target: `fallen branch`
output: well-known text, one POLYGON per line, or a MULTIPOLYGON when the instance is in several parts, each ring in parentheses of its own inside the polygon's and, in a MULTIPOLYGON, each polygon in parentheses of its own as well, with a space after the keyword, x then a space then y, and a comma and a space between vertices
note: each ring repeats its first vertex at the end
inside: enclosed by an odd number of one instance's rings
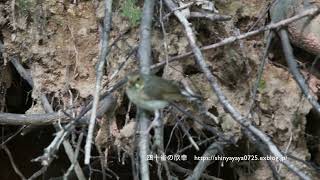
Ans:
POLYGON ((67 122, 69 118, 67 117, 62 113, 58 112, 53 112, 55 113, 37 114, 24 114, 4 113, 0 113, 0 124, 7 125, 46 125, 53 124, 59 121, 63 122, 67 122))
MULTIPOLYGON (((70 118, 65 115, 64 113, 60 112, 51 112, 53 113, 35 114, 25 114, 5 113, 0 113, 0 124, 7 125, 48 125, 58 123, 56 122, 65 123, 70 122, 70 118)), ((77 123, 83 124, 87 124, 89 121, 91 113, 89 111, 89 113, 78 120, 77 123)), ((103 104, 100 104, 97 113, 97 117, 100 117, 106 112, 105 103, 101 103, 103 104)), ((103 99, 99 102, 108 101, 108 97, 107 99, 103 99)), ((69 112, 71 111, 66 111, 69 112)))

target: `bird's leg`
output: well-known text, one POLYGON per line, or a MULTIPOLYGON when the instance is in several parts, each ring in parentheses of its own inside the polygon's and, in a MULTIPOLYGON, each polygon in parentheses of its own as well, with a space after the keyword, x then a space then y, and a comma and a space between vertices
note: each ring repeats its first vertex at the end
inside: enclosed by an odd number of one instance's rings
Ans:
POLYGON ((160 111, 159 110, 155 110, 154 115, 155 113, 155 116, 153 122, 152 121, 153 126, 158 127, 160 123, 159 123, 161 115, 160 117, 160 111))
POLYGON ((205 105, 203 101, 204 101, 203 97, 202 97, 194 92, 190 87, 187 82, 183 81, 182 80, 182 84, 184 88, 181 92, 181 93, 187 97, 189 101, 195 102, 196 105, 198 109, 198 111, 201 113, 199 114, 204 116, 204 117, 212 119, 216 124, 219 124, 219 121, 217 117, 208 111, 208 110, 205 105))
POLYGON ((146 133, 149 133, 152 128, 155 127, 159 126, 160 115, 160 111, 159 110, 155 110, 154 113, 154 118, 149 127, 146 133))

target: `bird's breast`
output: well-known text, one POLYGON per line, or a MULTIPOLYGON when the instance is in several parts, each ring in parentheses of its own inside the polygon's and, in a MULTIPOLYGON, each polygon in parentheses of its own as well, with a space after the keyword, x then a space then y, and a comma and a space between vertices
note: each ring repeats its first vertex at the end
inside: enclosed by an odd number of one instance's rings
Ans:
POLYGON ((126 91, 126 93, 128 97, 131 101, 132 102, 139 107, 146 110, 153 111, 164 108, 165 107, 170 103, 168 102, 163 100, 151 99, 146 98, 144 94, 142 92, 135 90, 137 89, 132 88, 128 88, 126 91))

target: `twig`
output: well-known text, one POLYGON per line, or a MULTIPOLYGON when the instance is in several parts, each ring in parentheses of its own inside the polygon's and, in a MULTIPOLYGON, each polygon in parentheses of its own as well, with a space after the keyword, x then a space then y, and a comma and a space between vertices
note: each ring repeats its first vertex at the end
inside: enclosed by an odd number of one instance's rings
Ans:
POLYGON ((31 87, 34 87, 34 84, 31 76, 29 72, 27 72, 23 66, 21 64, 18 59, 18 57, 14 57, 10 58, 10 61, 15 68, 23 79, 25 79, 31 87))
MULTIPOLYGON (((196 39, 190 24, 186 18, 178 11, 175 11, 175 15, 182 24, 184 26, 188 40, 194 54, 196 62, 200 67, 203 73, 204 73, 208 80, 212 90, 215 93, 226 112, 228 112, 234 120, 240 124, 245 130, 249 131, 262 142, 266 145, 271 153, 275 156, 279 158, 284 165, 288 167, 288 169, 303 179, 310 179, 306 174, 301 171, 287 160, 285 158, 282 154, 277 147, 266 134, 254 126, 250 124, 250 122, 246 118, 241 115, 239 111, 232 106, 229 101, 225 96, 220 87, 215 77, 214 77, 204 59, 200 49, 196 44, 196 39)), ((165 0, 167 6, 172 10, 177 6, 170 0, 165 0)), ((313 13, 317 12, 320 9, 313 9, 313 13)))
POLYGON ((0 57, 2 58, 3 51, 4 49, 4 45, 2 40, 0 38, 0 57))
MULTIPOLYGON (((200 146, 209 142, 216 139, 216 137, 212 137, 208 138, 202 141, 196 143, 200 146)), ((183 148, 176 152, 178 154, 180 154, 192 147, 191 143, 190 145, 187 146, 183 148)))
MULTIPOLYGON (((185 179, 189 180, 200 179, 200 178, 202 174, 205 170, 207 166, 209 166, 211 162, 208 160, 202 160, 198 162, 198 163, 194 169, 192 174, 188 176, 189 177, 185 179)), ((222 152, 222 146, 219 144, 215 142, 216 143, 212 143, 207 149, 202 156, 203 157, 209 157, 213 156, 219 152, 222 152)))
MULTIPOLYGON (((74 156, 74 153, 71 144, 66 140, 64 140, 63 143, 64 148, 69 159, 72 163, 74 160, 75 168, 75 172, 79 180, 83 180, 86 178, 85 177, 80 166, 78 162, 74 156)), ((29 85, 33 87, 33 82, 32 78, 27 72, 17 59, 14 58, 12 62, 16 68, 21 77, 28 80, 29 85)), ((48 100, 44 94, 40 94, 40 98, 42 105, 44 109, 47 113, 52 113, 54 112, 53 109, 48 101, 48 100)), ((46 170, 47 166, 46 165, 42 171, 41 170, 34 174, 35 175, 41 175, 46 170)), ((59 132, 59 125, 55 124, 54 126, 57 132, 58 130, 59 132)))
POLYGON ((226 15, 222 15, 214 13, 200 12, 191 12, 190 14, 190 18, 204 18, 208 19, 212 21, 226 21, 231 20, 231 16, 226 15))
MULTIPOLYGON (((71 133, 72 128, 74 128, 75 122, 76 121, 71 121, 70 123, 65 126, 60 131, 56 133, 56 135, 54 139, 49 146, 45 149, 45 153, 41 156, 35 159, 34 161, 42 161, 43 164, 47 164, 55 153, 61 144, 62 140, 66 137, 71 133)), ((113 107, 115 102, 112 96, 108 96, 106 97, 100 101, 100 105, 97 113, 98 117, 102 115, 113 107)), ((80 118, 80 120, 84 119, 89 118, 90 115, 87 115, 82 118, 80 118)), ((74 158, 71 158, 71 162, 72 160, 74 158)), ((73 150, 72 152, 69 153, 73 153, 73 150)))
POLYGON ((0 147, 6 144, 20 133, 25 127, 24 125, 23 127, 19 128, 16 132, 11 135, 5 140, 3 141, 2 139, 2 144, 1 142, 0 147))
MULTIPOLYGON (((233 36, 226 38, 221 41, 217 43, 205 46, 200 49, 204 51, 205 51, 213 49, 230 44, 238 40, 247 38, 272 29, 276 29, 280 27, 285 26, 302 18, 308 16, 312 16, 318 13, 319 13, 319 8, 313 8, 306 10, 290 18, 286 19, 283 20, 276 23, 271 23, 256 30, 245 33, 237 36, 233 36)), ((185 58, 190 56, 194 53, 190 51, 184 54, 175 56, 170 58, 169 61, 170 62, 185 58)), ((155 65, 153 66, 162 66, 166 62, 162 62, 155 65)), ((180 11, 176 11, 174 12, 178 12, 180 11)))
MULTIPOLYGON (((172 128, 169 136, 167 144, 164 150, 164 152, 167 152, 167 148, 168 149, 172 139, 173 134, 176 128, 177 130, 178 128, 177 129, 178 125, 176 122, 173 128, 172 128)), ((190 146, 191 147, 192 147, 191 143, 190 146)))
POLYGON ((85 146, 85 157, 84 162, 87 166, 90 163, 91 147, 93 137, 93 133, 95 124, 98 105, 99 101, 99 97, 101 86, 102 78, 104 71, 107 55, 108 51, 109 33, 111 29, 112 9, 112 4, 113 0, 105 0, 105 13, 102 27, 102 31, 101 42, 102 40, 100 52, 101 50, 101 53, 96 72, 96 83, 93 102, 92 112, 88 129, 88 133, 85 146))
POLYGON ((304 164, 310 168, 314 169, 317 173, 320 173, 320 167, 319 167, 313 163, 303 160, 288 153, 289 154, 285 154, 290 158, 293 159, 304 164))
POLYGON ((54 139, 47 148, 44 149, 44 153, 43 155, 32 160, 34 162, 41 161, 41 164, 44 166, 48 166, 54 157, 55 153, 59 148, 63 141, 66 136, 70 134, 69 133, 65 133, 65 131, 61 130, 56 133, 56 137, 54 139))
MULTIPOLYGON (((80 167, 77 160, 79 153, 81 144, 83 139, 84 134, 82 131, 81 134, 79 136, 77 146, 75 150, 74 157, 73 155, 73 160, 71 160, 71 164, 66 173, 65 173, 63 178, 66 179, 68 179, 68 177, 70 174, 72 170, 74 170, 78 163, 79 168, 80 167)), ((83 179, 80 180, 85 180, 85 178, 83 175, 83 179)), ((80 179, 79 176, 78 179, 80 179)))
MULTIPOLYGON (((103 102, 99 109, 97 114, 101 114, 99 113, 100 111, 103 115, 106 111, 112 111, 114 108, 115 99, 114 98, 111 94, 112 93, 123 86, 127 81, 127 79, 125 78, 120 80, 117 83, 111 87, 105 92, 100 96, 100 99, 104 99, 104 100, 100 102, 103 102)), ((92 116, 90 114, 85 116, 85 114, 89 112, 91 110, 92 106, 92 101, 86 105, 80 112, 76 119, 75 119, 66 126, 65 125, 65 130, 70 130, 73 126, 73 125, 78 123, 87 122, 87 117, 88 117, 92 116)))
POLYGON ((153 0, 148 0, 150 1, 145 1, 143 8, 143 12, 142 17, 140 28, 140 42, 138 51, 138 55, 140 66, 140 73, 146 74, 150 74, 150 68, 152 64, 151 49, 151 30, 152 20, 154 8, 155 1, 153 0))
POLYGON ((194 148, 198 151, 199 151, 199 148, 197 144, 193 139, 191 135, 188 131, 180 121, 177 122, 180 127, 182 130, 187 136, 189 141, 194 148))
MULTIPOLYGON (((168 162, 169 166, 175 171, 182 173, 189 174, 187 175, 192 174, 193 171, 190 170, 182 167, 173 162, 169 161, 168 162)), ((201 178, 212 180, 222 180, 222 179, 214 177, 215 176, 211 176, 205 173, 202 173, 201 176, 201 178)))
POLYGON ((63 144, 64 148, 66 153, 68 157, 70 162, 74 165, 74 170, 78 179, 80 180, 84 180, 86 179, 84 175, 83 171, 78 161, 77 160, 78 152, 77 154, 78 150, 76 148, 76 153, 74 153, 73 149, 69 141, 65 140, 64 139, 63 144))
POLYGON ((12 20, 11 25, 14 31, 16 31, 17 27, 16 29, 17 22, 16 24, 16 16, 15 11, 16 1, 14 0, 12 0, 10 6, 11 4, 11 10, 12 14, 11 12, 12 20))
MULTIPOLYGON (((163 36, 163 42, 164 52, 165 56, 166 66, 168 66, 169 55, 168 54, 168 50, 167 35, 165 27, 163 20, 163 0, 160 0, 159 18, 160 24, 161 24, 161 28, 163 36)), ((164 69, 167 70, 167 68, 164 69)))
MULTIPOLYGON (((162 156, 166 155, 165 154, 164 149, 163 136, 164 138, 164 124, 161 118, 157 118, 156 120, 157 120, 156 124, 157 124, 154 129, 154 143, 157 148, 157 152, 162 156)), ((169 180, 171 179, 170 171, 168 167, 167 161, 161 161, 161 162, 163 165, 164 166, 167 178, 169 180)), ((161 165, 158 165, 158 174, 160 180, 161 178, 161 165)))
MULTIPOLYGON (((264 157, 265 156, 270 155, 270 154, 266 146, 261 143, 261 141, 254 136, 254 134, 247 130, 244 131, 244 132, 246 136, 247 136, 249 140, 250 139, 251 144, 254 144, 258 151, 260 151, 264 157)), ((267 163, 271 170, 273 175, 274 179, 279 180, 281 179, 279 174, 276 169, 276 168, 273 163, 272 161, 267 161, 267 163)))
POLYGON ((302 92, 314 109, 319 113, 320 113, 320 105, 315 98, 311 95, 307 84, 303 76, 299 70, 298 69, 298 65, 294 57, 292 47, 291 47, 287 31, 285 29, 281 29, 279 33, 280 33, 281 42, 285 57, 286 60, 289 67, 289 70, 293 76, 293 77, 299 86, 302 92))
POLYGON ((267 59, 267 58, 271 44, 272 39, 273 37, 273 33, 272 33, 268 35, 268 37, 266 47, 264 51, 263 57, 262 58, 261 63, 258 70, 257 75, 258 76, 255 82, 252 92, 251 98, 251 102, 249 103, 249 107, 247 116, 246 117, 248 118, 250 113, 254 106, 256 98, 257 91, 262 78, 263 73, 264 69, 267 59))
POLYGON ((170 16, 176 11, 185 9, 193 5, 195 2, 190 2, 188 3, 187 3, 181 6, 174 9, 175 10, 171 10, 171 12, 170 12, 166 15, 165 15, 163 19, 166 19, 170 16))
MULTIPOLYGON (((11 125, 45 125, 54 124, 59 121, 59 122, 63 123, 71 121, 69 120, 71 119, 64 114, 60 112, 51 112, 53 113, 35 114, 25 114, 5 113, 0 113, 0 124, 11 125)), ((89 115, 82 116, 78 119, 75 119, 78 121, 72 121, 72 124, 79 123, 83 124, 89 122, 89 118, 91 114, 89 111, 89 115)), ((106 103, 104 103, 100 105, 99 104, 98 117, 111 107, 105 108, 106 103)), ((104 97, 100 102, 113 102, 111 95, 106 97, 108 98, 104 97)), ((66 111, 69 112, 71 111, 66 111)))
MULTIPOLYGON (((121 69, 125 66, 129 59, 136 50, 136 48, 133 48, 129 53, 126 58, 124 62, 122 62, 119 66, 112 74, 109 79, 110 79, 110 81, 118 74, 121 69)), ((117 36, 109 46, 109 50, 107 54, 108 55, 111 51, 111 49, 115 46, 118 41, 122 40, 123 36, 128 33, 130 32, 131 28, 132 27, 130 27, 126 29, 117 36)))
MULTIPOLYGON (((79 53, 78 49, 76 45, 76 39, 75 39, 73 30, 68 24, 67 26, 69 30, 71 35, 71 39, 73 43, 73 48, 75 53, 75 57, 74 70, 74 74, 78 68, 78 63, 80 62, 79 57, 79 53)), ((69 81, 70 77, 67 77, 68 79, 68 81, 66 83, 67 86, 70 83, 68 82, 69 81)))
MULTIPOLYGON (((102 175, 102 180, 106 180, 106 168, 108 167, 105 167, 105 163, 107 163, 106 160, 108 155, 107 154, 103 154, 101 149, 96 143, 96 148, 98 151, 100 159, 100 163, 102 175)), ((111 173, 114 174, 113 170, 111 173)), ((116 176, 114 177, 117 177, 117 175, 115 174, 116 176)), ((105 126, 108 127, 110 126, 105 126)), ((107 151, 106 149, 105 151, 107 151)))
POLYGON ((221 132, 215 128, 214 127, 210 127, 204 124, 194 116, 183 108, 174 103, 170 103, 173 107, 190 118, 201 125, 203 128, 216 135, 220 138, 220 140, 234 144, 236 143, 230 138, 226 136, 221 132))
MULTIPOLYGON (((140 132, 138 142, 139 146, 138 148, 139 152, 140 172, 140 178, 143 180, 148 180, 149 178, 149 169, 147 157, 150 153, 149 146, 149 134, 145 134, 144 132, 146 132, 148 128, 148 123, 149 119, 147 117, 146 112, 142 111, 143 112, 138 112, 138 126, 139 124, 138 132, 140 132)), ((139 111, 141 111, 140 108, 139 111)))
MULTIPOLYGON (((48 166, 43 166, 41 169, 36 172, 31 176, 27 179, 30 180, 36 179, 47 171, 48 166)), ((51 163, 52 162, 48 163, 51 164, 51 163)))
POLYGON ((129 58, 135 53, 136 53, 137 47, 136 47, 132 49, 129 53, 124 61, 124 62, 121 63, 118 67, 112 74, 110 77, 110 81, 119 73, 121 69, 123 69, 128 62, 129 62, 129 58))
POLYGON ((260 20, 263 20, 268 13, 268 12, 270 8, 276 1, 277 0, 272 0, 272 2, 265 8, 266 7, 261 7, 265 9, 264 10, 263 12, 261 8, 259 11, 259 16, 257 20, 255 21, 253 25, 251 25, 251 26, 248 30, 248 32, 255 28, 258 23, 262 21, 260 20))
POLYGON ((0 146, 0 148, 4 150, 6 153, 9 159, 13 169, 14 169, 15 172, 21 179, 26 180, 25 176, 24 176, 18 168, 14 161, 14 160, 10 151, 5 144, 4 144, 0 146))

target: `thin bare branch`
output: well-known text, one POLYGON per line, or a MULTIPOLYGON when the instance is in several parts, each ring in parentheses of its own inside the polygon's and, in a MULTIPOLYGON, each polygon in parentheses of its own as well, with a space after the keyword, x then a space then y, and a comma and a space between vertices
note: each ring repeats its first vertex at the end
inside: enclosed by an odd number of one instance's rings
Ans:
POLYGON ((101 87, 102 77, 104 73, 105 64, 107 60, 107 55, 109 50, 108 46, 109 40, 109 33, 111 29, 112 17, 112 4, 113 0, 105 0, 105 11, 103 23, 101 30, 102 32, 101 41, 100 57, 99 61, 97 65, 96 76, 96 82, 95 91, 93 97, 94 97, 92 111, 90 119, 89 127, 88 128, 88 133, 85 146, 85 157, 84 161, 87 166, 90 162, 91 150, 91 146, 93 137, 93 133, 95 124, 97 111, 99 100, 100 91, 101 87))
POLYGON ((298 67, 298 65, 295 58, 294 57, 292 48, 290 44, 290 42, 287 31, 285 29, 281 29, 279 33, 280 33, 281 42, 285 57, 286 60, 289 68, 289 70, 293 76, 293 77, 299 86, 302 92, 307 99, 315 110, 319 113, 320 113, 320 105, 315 98, 315 97, 312 96, 310 92, 307 84, 303 76, 299 70, 298 67))
MULTIPOLYGON (((307 10, 306 10, 294 16, 287 19, 285 19, 276 23, 271 23, 256 30, 245 33, 240 35, 228 37, 217 43, 216 43, 202 47, 201 48, 202 51, 205 51, 213 49, 230 44, 236 41, 254 36, 266 31, 279 28, 287 25, 298 20, 307 16, 312 16, 319 13, 320 8, 312 8, 307 10)), ((187 53, 175 56, 170 58, 169 61, 170 62, 185 58, 193 55, 192 51, 187 52, 187 53)), ((153 67, 157 66, 157 67, 165 65, 165 61, 163 61, 159 63, 152 66, 153 67)))
MULTIPOLYGON (((72 160, 70 158, 71 164, 67 171, 64 175, 64 178, 67 179, 70 174, 72 170, 76 170, 75 171, 77 175, 79 180, 84 180, 86 179, 79 164, 77 160, 79 153, 81 144, 83 139, 84 134, 82 131, 81 134, 79 136, 76 148, 74 154, 73 151, 71 152, 75 155, 73 155, 72 160), (79 176, 78 175, 77 171, 80 171, 76 169, 77 167, 81 169, 81 174, 83 175, 79 176)), ((71 144, 67 141, 66 140, 64 141, 69 143, 67 144, 71 144)), ((67 148, 72 150, 72 147, 71 148, 67 148)), ((65 145, 64 147, 66 147, 65 145)))
POLYGON ((6 153, 9 159, 12 166, 12 167, 17 175, 23 180, 26 180, 25 176, 23 175, 15 163, 11 153, 7 146, 4 144, 0 146, 0 148, 2 148, 6 153))
POLYGON ((140 73, 146 74, 150 74, 150 68, 152 64, 151 49, 151 30, 152 20, 154 9, 155 0, 150 0, 149 1, 145 1, 143 8, 143 12, 141 21, 140 30, 140 42, 138 50, 138 55, 140 66, 140 73))
MULTIPOLYGON (((141 74, 150 74, 150 67, 152 63, 151 50, 151 39, 152 21, 155 3, 155 0, 145 0, 144 3, 142 17, 140 27, 140 42, 138 50, 139 68, 141 74)), ((138 140, 139 146, 138 151, 139 149, 140 177, 143 180, 147 180, 150 178, 149 171, 149 166, 148 161, 146 156, 150 154, 149 145, 149 133, 145 133, 148 129, 149 120, 145 111, 141 109, 138 109, 138 115, 137 113, 139 132, 141 132, 138 140)))
MULTIPOLYGON (((173 162, 169 161, 168 162, 169 166, 175 171, 181 173, 189 174, 188 175, 193 173, 193 171, 182 167, 173 162)), ((205 173, 202 173, 201 176, 201 178, 211 180, 222 180, 222 179, 214 177, 215 176, 211 176, 205 173)))
MULTIPOLYGON (((186 178, 187 180, 200 179, 201 176, 207 167, 208 166, 209 166, 211 162, 208 160, 203 160, 199 161, 195 168, 194 167, 193 173, 186 178)), ((207 149, 202 156, 203 157, 210 157, 216 155, 217 153, 222 151, 222 146, 221 146, 217 143, 212 143, 207 149)))
POLYGON ((222 15, 214 13, 200 12, 191 12, 190 14, 190 18, 204 18, 208 19, 212 21, 226 21, 231 20, 231 16, 226 15, 222 15))

